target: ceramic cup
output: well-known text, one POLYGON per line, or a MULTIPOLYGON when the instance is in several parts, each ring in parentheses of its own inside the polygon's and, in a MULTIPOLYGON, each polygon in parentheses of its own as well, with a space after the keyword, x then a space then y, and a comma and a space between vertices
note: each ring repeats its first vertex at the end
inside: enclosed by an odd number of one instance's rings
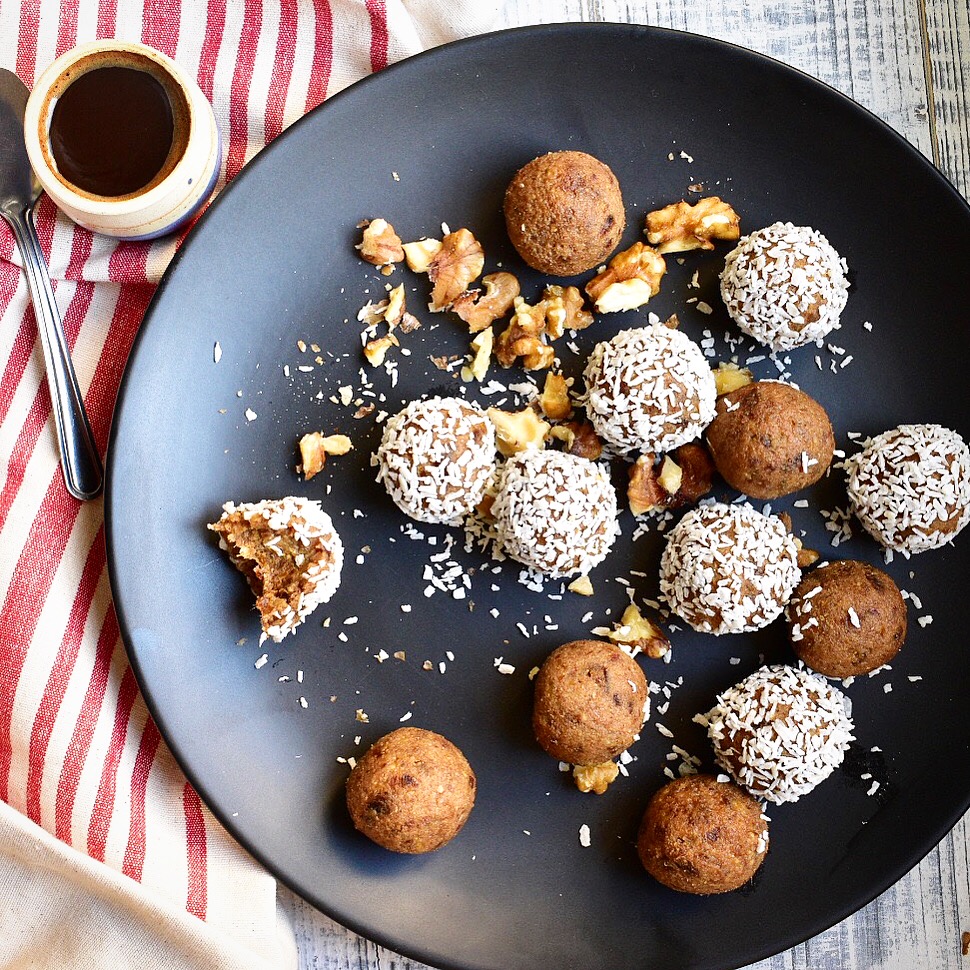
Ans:
POLYGON ((221 138, 211 105, 193 79, 179 65, 162 53, 145 45, 114 40, 105 40, 79 45, 56 59, 41 75, 30 94, 25 113, 25 139, 30 162, 42 186, 58 206, 76 223, 93 231, 115 237, 146 240, 172 232, 196 214, 212 192, 221 164, 221 138), (52 116, 58 100, 73 82, 90 71, 111 66, 130 67, 150 74, 161 84, 171 108, 174 128, 171 148, 162 167, 147 184, 124 195, 98 195, 73 184, 58 169, 50 138, 52 116))

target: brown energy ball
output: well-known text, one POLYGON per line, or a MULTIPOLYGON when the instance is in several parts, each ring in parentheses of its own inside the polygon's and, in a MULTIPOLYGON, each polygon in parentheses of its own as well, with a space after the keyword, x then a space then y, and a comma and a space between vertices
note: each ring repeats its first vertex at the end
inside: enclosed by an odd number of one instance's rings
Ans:
POLYGON ((718 781, 713 775, 688 775, 668 783, 653 796, 644 815, 639 831, 637 846, 641 861, 647 871, 662 884, 677 891, 705 895, 732 891, 750 880, 761 865, 768 848, 768 821, 756 799, 728 780, 718 781))
POLYGON ((790 600, 787 610, 789 637, 796 654, 808 666, 827 677, 844 678, 868 673, 893 659, 905 641, 907 629, 907 610, 900 591, 892 579, 878 568, 861 561, 838 561, 821 566, 803 578, 790 600))
POLYGON ((752 498, 771 499, 787 495, 814 484, 824 475, 830 464, 835 446, 833 430, 825 409, 806 393, 791 385, 777 381, 757 381, 723 395, 716 401, 716 416, 706 430, 707 443, 718 471, 729 485, 752 498))
POLYGON ((618 646, 604 641, 578 640, 561 645, 548 656, 536 677, 533 716, 533 727, 537 741, 544 750, 561 761, 577 765, 594 765, 609 761, 630 746, 643 725, 645 705, 649 696, 648 683, 639 665, 618 646))
POLYGON ((457 835, 471 812, 476 795, 476 776, 461 751, 443 736, 425 729, 406 727, 395 730, 378 740, 363 756, 353 769, 346 783, 347 806, 355 827, 368 838, 391 851, 414 854, 432 851, 441 847, 457 835))
POLYGON ((507 188, 504 201, 504 210, 508 234, 518 253, 527 264, 540 272, 556 276, 572 276, 589 270, 604 262, 617 246, 625 226, 625 214, 619 183, 609 167, 591 155, 576 151, 558 151, 537 157, 518 171, 507 188))

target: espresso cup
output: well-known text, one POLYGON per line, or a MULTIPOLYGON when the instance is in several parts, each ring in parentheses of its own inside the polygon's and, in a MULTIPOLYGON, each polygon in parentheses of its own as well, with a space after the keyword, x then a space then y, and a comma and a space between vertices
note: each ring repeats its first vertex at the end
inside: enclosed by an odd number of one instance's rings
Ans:
POLYGON ((174 231, 198 212, 213 190, 221 164, 221 138, 212 107, 194 80, 172 59, 145 44, 104 40, 79 45, 56 59, 42 74, 28 97, 24 124, 27 153, 38 180, 54 202, 76 223, 95 232, 126 239, 151 239, 174 231))

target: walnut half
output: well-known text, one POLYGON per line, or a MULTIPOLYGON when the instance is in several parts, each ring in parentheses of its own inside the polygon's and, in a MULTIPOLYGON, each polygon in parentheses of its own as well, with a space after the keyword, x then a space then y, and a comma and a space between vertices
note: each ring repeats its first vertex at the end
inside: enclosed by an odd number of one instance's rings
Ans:
POLYGON ((731 206, 717 197, 706 197, 691 205, 683 200, 647 214, 645 233, 651 245, 656 246, 660 253, 684 252, 696 249, 710 250, 714 248, 713 239, 734 241, 740 237, 740 219, 731 206))

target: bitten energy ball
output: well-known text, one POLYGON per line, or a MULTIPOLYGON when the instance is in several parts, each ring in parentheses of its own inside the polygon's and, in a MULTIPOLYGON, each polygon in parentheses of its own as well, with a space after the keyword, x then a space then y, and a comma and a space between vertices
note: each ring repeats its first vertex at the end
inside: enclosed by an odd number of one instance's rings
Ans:
POLYGON ((729 485, 754 499, 771 499, 787 495, 812 485, 824 475, 831 462, 835 446, 833 429, 825 409, 806 393, 788 384, 776 381, 757 381, 718 397, 716 415, 706 431, 706 440, 717 470, 729 485))
POLYGON ((525 451, 514 456, 506 463, 492 510, 502 548, 512 559, 550 577, 557 578, 587 573, 606 558, 619 532, 616 495, 606 469, 592 461, 559 451, 525 451))
POLYGON ((807 666, 828 677, 843 678, 865 674, 891 661, 903 645, 907 630, 907 609, 900 590, 887 574, 866 562, 846 560, 825 564, 803 578, 789 602, 786 612, 790 640, 795 653, 807 666))
POLYGON ((346 798, 349 812, 356 828, 374 842, 392 851, 413 854, 429 852, 439 848, 455 837, 464 825, 473 807, 476 793, 476 776, 461 751, 441 734, 419 728, 405 726, 380 738, 363 756, 353 769, 346 782, 346 798))
POLYGON ((761 668, 717 697, 715 706, 705 714, 695 716, 694 720, 705 726, 714 749, 717 763, 754 796, 776 803, 792 802, 811 791, 841 764, 852 738, 853 723, 848 713, 848 698, 823 678, 801 668, 777 665, 761 668))
POLYGON ((631 745, 643 725, 648 694, 648 682, 637 662, 616 645, 604 641, 580 640, 563 644, 551 653, 536 675, 532 724, 537 741, 544 750, 561 761, 576 765, 595 765, 611 760, 631 745))
POLYGON ((413 401, 387 421, 377 453, 378 475, 395 504, 407 515, 421 522, 455 524, 480 502, 495 471, 495 440, 494 427, 480 407, 472 403, 449 397, 436 397, 426 400, 413 401))
POLYGON ((679 330, 656 324, 640 328, 621 331, 608 341, 597 344, 590 355, 585 371, 587 415, 599 436, 621 451, 666 452, 699 437, 715 413, 716 385, 712 370, 698 345, 679 330))
POLYGON ((839 319, 847 301, 848 287, 846 263, 822 233, 812 228, 778 222, 742 238, 735 249, 728 254, 720 279, 721 295, 731 317, 743 332, 775 351, 789 350, 824 337, 839 325, 839 319))
POLYGON ((748 882, 758 870, 768 850, 768 821, 759 804, 752 796, 728 780, 720 781, 712 775, 697 774, 682 777, 668 783, 651 798, 640 826, 637 845, 639 857, 646 871, 664 885, 680 892, 705 895, 733 891, 748 882))
POLYGON ((800 578, 796 543, 779 518, 765 515, 747 505, 712 503, 697 507, 686 514, 670 533, 661 559, 660 590, 672 610, 696 630, 717 635, 750 631, 762 628, 774 620, 782 611, 800 578))
POLYGON ((625 214, 619 183, 609 167, 591 155, 576 151, 559 151, 540 156, 522 167, 512 179, 505 193, 504 211, 509 237, 523 260, 537 271, 556 276, 571 276, 590 270, 606 260, 618 244, 625 226, 625 214))
POLYGON ((278 642, 294 631, 317 606, 330 600, 339 588, 343 561, 343 545, 331 519, 317 501, 292 496, 279 499, 239 504, 225 503, 220 519, 206 527, 219 535, 219 544, 239 571, 243 573, 256 597, 256 605, 261 617, 262 636, 278 642))
POLYGON ((939 547, 953 540, 970 519, 970 451, 960 434, 936 424, 910 424, 897 427, 874 437, 865 443, 863 449, 845 461, 848 495, 853 512, 867 531, 885 547, 908 555, 939 547))

